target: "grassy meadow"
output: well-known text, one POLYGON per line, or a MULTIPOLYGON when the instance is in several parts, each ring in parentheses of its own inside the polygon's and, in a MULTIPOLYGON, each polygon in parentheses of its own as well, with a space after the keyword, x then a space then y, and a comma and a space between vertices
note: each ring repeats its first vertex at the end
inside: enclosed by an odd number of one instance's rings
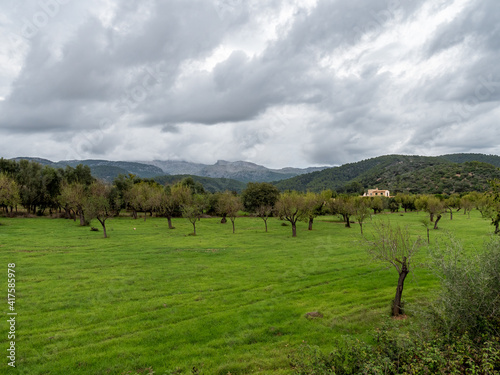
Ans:
MULTIPOLYGON (((165 218, 148 217, 146 221, 125 216, 108 220, 108 239, 102 238, 102 231, 94 232, 70 220, 47 218, 0 218, 0 262, 4 280, 4 296, 7 292, 7 263, 16 263, 16 369, 9 368, 5 356, 0 365, 0 373, 33 374, 148 374, 153 371, 157 374, 289 374, 290 370, 288 356, 304 341, 328 351, 333 338, 349 334, 369 341, 374 328, 388 318, 390 302, 394 295, 397 278, 397 271, 371 261, 357 223, 349 230, 336 216, 317 217, 312 231, 308 231, 306 223, 298 223, 298 237, 291 238, 291 227, 276 219, 269 219, 269 233, 264 233, 264 223, 260 218, 240 217, 236 219, 236 234, 232 233, 231 222, 222 225, 219 218, 202 219, 197 224, 197 236, 191 236, 192 226, 186 219, 174 219, 175 230, 169 230, 165 218), (307 319, 305 314, 314 311, 322 312, 323 318, 307 319)), ((494 228, 474 210, 469 218, 459 211, 450 222, 449 214, 443 215, 438 232, 431 229, 431 243, 446 242, 447 233, 452 233, 471 251, 480 248, 494 228)), ((408 276, 403 296, 411 319, 412 306, 432 297, 438 282, 423 265, 408 276)), ((374 215, 364 225, 365 237, 373 236, 373 221, 390 218, 391 222, 408 226, 414 236, 426 237, 426 231, 420 220, 426 213, 401 213, 374 215)), ((8 325, 4 315, 0 341, 6 350, 8 325)), ((418 257, 419 262, 426 263, 427 248, 423 248, 418 257)), ((0 312, 8 313, 7 299, 0 312)), ((100 229, 98 221, 91 224, 100 229)))

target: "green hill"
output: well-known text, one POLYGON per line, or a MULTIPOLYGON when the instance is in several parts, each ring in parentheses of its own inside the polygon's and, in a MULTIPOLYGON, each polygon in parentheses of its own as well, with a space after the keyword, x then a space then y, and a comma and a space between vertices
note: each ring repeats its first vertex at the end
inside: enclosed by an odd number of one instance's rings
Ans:
POLYGON ((489 155, 473 153, 459 153, 457 154, 449 154, 440 156, 440 158, 456 163, 474 162, 472 161, 487 163, 493 165, 500 168, 500 156, 496 155, 489 155))
MULTIPOLYGON (((317 191, 328 189, 343 191, 347 188, 360 189, 374 188, 387 189, 392 193, 401 192, 424 193, 461 193, 474 190, 483 191, 488 188, 488 181, 495 178, 500 178, 500 171, 496 166, 474 159, 479 159, 495 161, 495 157, 478 154, 457 154, 440 157, 410 156, 402 155, 388 155, 370 159, 296 177, 274 183, 280 190, 317 191), (458 163, 451 160, 465 160, 467 161, 458 163)), ((500 157, 497 158, 500 166, 500 157)))

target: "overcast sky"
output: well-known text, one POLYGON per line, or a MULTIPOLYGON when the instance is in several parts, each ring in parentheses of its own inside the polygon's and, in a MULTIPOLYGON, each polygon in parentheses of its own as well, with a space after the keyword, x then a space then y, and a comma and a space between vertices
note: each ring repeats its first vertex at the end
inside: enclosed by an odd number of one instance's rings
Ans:
POLYGON ((391 153, 430 155, 463 152, 500 154, 500 1, 494 0, 106 0, 1 0, 0 13, 0 157, 36 156, 55 160, 96 158, 114 160, 184 160, 211 164, 219 160, 245 160, 271 167, 326 165, 337 165, 391 153))

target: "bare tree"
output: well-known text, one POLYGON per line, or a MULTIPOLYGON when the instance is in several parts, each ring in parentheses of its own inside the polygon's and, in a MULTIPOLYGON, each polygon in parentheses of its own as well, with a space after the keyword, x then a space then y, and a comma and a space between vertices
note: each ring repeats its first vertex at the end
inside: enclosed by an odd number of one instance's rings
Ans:
POLYGON ((393 266, 398 273, 398 279, 395 297, 393 302, 392 311, 393 316, 399 316, 402 312, 401 302, 405 278, 412 271, 412 258, 418 251, 422 245, 420 238, 412 240, 407 228, 402 228, 398 225, 393 227, 389 222, 380 222, 374 225, 376 234, 373 240, 369 241, 368 252, 373 256, 374 260, 393 266))

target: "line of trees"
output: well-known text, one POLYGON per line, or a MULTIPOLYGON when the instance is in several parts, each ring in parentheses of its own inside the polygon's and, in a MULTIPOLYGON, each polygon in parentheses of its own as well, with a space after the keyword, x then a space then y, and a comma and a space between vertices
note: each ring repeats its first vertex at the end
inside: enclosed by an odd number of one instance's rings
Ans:
POLYGON ((297 236, 297 221, 307 222, 309 231, 313 229, 314 220, 318 215, 331 214, 340 216, 348 228, 354 222, 359 224, 361 233, 363 233, 363 223, 373 214, 378 214, 384 211, 423 211, 428 213, 428 219, 421 220, 428 233, 431 228, 436 229, 444 214, 449 214, 452 221, 454 213, 462 211, 464 215, 470 215, 471 210, 476 209, 495 226, 495 233, 500 233, 500 181, 492 181, 490 193, 473 192, 463 195, 454 194, 450 196, 398 194, 394 197, 362 197, 358 195, 338 194, 330 189, 320 193, 288 191, 282 193, 271 183, 249 183, 240 196, 233 192, 207 193, 202 186, 189 177, 172 185, 163 186, 151 179, 141 179, 131 174, 121 175, 108 186, 92 177, 89 166, 81 165, 56 169, 23 159, 18 162, 1 158, 0 163, 0 208, 11 216, 21 205, 27 213, 39 215, 57 212, 63 217, 79 221, 81 225, 88 225, 91 219, 98 218, 96 209, 90 204, 98 193, 100 202, 106 199, 109 207, 106 211, 109 217, 119 214, 120 210, 128 210, 135 219, 142 213, 144 220, 153 214, 167 218, 168 228, 173 229, 172 217, 186 217, 193 225, 193 232, 196 232, 196 223, 204 215, 220 215, 222 224, 229 218, 235 233, 236 229, 235 220, 242 209, 263 219, 266 232, 268 217, 275 216, 290 223, 293 237, 297 236))

